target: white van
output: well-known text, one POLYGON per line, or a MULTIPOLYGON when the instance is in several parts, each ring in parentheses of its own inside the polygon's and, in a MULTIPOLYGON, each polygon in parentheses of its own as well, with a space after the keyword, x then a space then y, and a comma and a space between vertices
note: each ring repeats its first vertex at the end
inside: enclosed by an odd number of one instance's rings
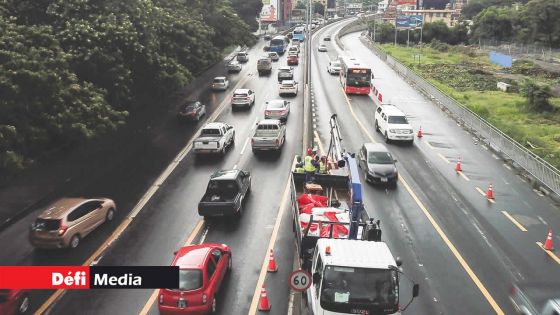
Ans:
POLYGON ((414 138, 414 134, 412 126, 409 123, 404 113, 394 105, 379 105, 375 113, 375 130, 381 132, 384 136, 386 143, 392 140, 401 141, 406 141, 413 144, 414 138))

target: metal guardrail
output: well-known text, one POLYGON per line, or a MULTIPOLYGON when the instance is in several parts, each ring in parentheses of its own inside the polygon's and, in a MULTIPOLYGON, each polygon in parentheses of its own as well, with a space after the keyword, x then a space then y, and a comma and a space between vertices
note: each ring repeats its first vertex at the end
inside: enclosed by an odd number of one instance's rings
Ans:
POLYGON ((446 109, 465 127, 478 136, 482 141, 486 141, 490 147, 494 150, 502 153, 522 168, 558 196, 560 196, 560 171, 549 163, 504 133, 487 121, 424 79, 413 70, 398 61, 379 48, 374 46, 369 37, 364 42, 375 54, 393 69, 402 77, 415 85, 420 91, 446 109))

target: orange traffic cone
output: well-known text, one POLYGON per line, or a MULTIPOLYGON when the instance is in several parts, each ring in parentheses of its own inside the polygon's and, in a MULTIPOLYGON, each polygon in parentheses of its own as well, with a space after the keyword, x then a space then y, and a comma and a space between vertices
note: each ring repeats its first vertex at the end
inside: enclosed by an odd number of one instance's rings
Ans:
POLYGON ((552 242, 552 229, 549 229, 549 231, 544 245, 544 249, 549 251, 553 251, 554 250, 552 242))
POLYGON ((270 272, 277 272, 278 268, 277 269, 276 263, 274 257, 273 251, 271 248, 269 258, 269 262, 267 271, 270 272))
POLYGON ((494 199, 493 192, 493 187, 491 183, 490 182, 487 192, 487 199, 494 199))
POLYGON ((258 310, 261 311, 270 311, 271 307, 271 306, 268 299, 267 294, 264 283, 261 290, 261 294, 259 302, 258 310))
POLYGON ((461 158, 458 159, 458 160, 455 168, 456 172, 460 172, 462 171, 461 162, 461 158))
POLYGON ((422 130, 421 125, 418 131, 417 136, 418 138, 422 138, 423 136, 422 130))

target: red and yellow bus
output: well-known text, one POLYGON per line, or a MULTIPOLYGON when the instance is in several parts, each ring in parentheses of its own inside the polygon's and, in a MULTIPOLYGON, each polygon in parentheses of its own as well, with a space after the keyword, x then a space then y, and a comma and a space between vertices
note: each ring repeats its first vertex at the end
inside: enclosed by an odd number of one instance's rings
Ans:
POLYGON ((364 94, 366 95, 370 93, 372 88, 372 73, 371 68, 367 66, 354 57, 342 56, 340 59, 341 69, 339 75, 341 83, 346 94, 364 94))

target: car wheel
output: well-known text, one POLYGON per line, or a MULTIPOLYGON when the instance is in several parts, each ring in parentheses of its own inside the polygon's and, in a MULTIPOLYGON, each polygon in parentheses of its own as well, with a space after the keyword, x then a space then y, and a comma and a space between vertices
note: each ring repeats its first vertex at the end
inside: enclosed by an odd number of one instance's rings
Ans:
POLYGON ((24 294, 21 298, 17 308, 18 314, 25 314, 29 308, 30 300, 28 295, 26 294, 24 294))
POLYGON ((71 238, 70 243, 70 248, 74 249, 77 248, 80 243, 80 239, 79 235, 76 234, 71 238))
POLYGON ((212 301, 211 310, 211 314, 216 314, 217 308, 216 298, 214 297, 212 301))
POLYGON ((387 132, 385 132, 384 137, 386 143, 389 143, 389 138, 387 132))
POLYGON ((363 168, 364 179, 366 183, 368 182, 367 171, 367 169, 363 168))
POLYGON ((110 208, 107 212, 106 217, 106 221, 112 221, 114 217, 114 212, 116 211, 112 208, 110 208))
POLYGON ((378 132, 379 132, 379 129, 378 122, 376 119, 374 124, 375 128, 375 131, 378 132))

